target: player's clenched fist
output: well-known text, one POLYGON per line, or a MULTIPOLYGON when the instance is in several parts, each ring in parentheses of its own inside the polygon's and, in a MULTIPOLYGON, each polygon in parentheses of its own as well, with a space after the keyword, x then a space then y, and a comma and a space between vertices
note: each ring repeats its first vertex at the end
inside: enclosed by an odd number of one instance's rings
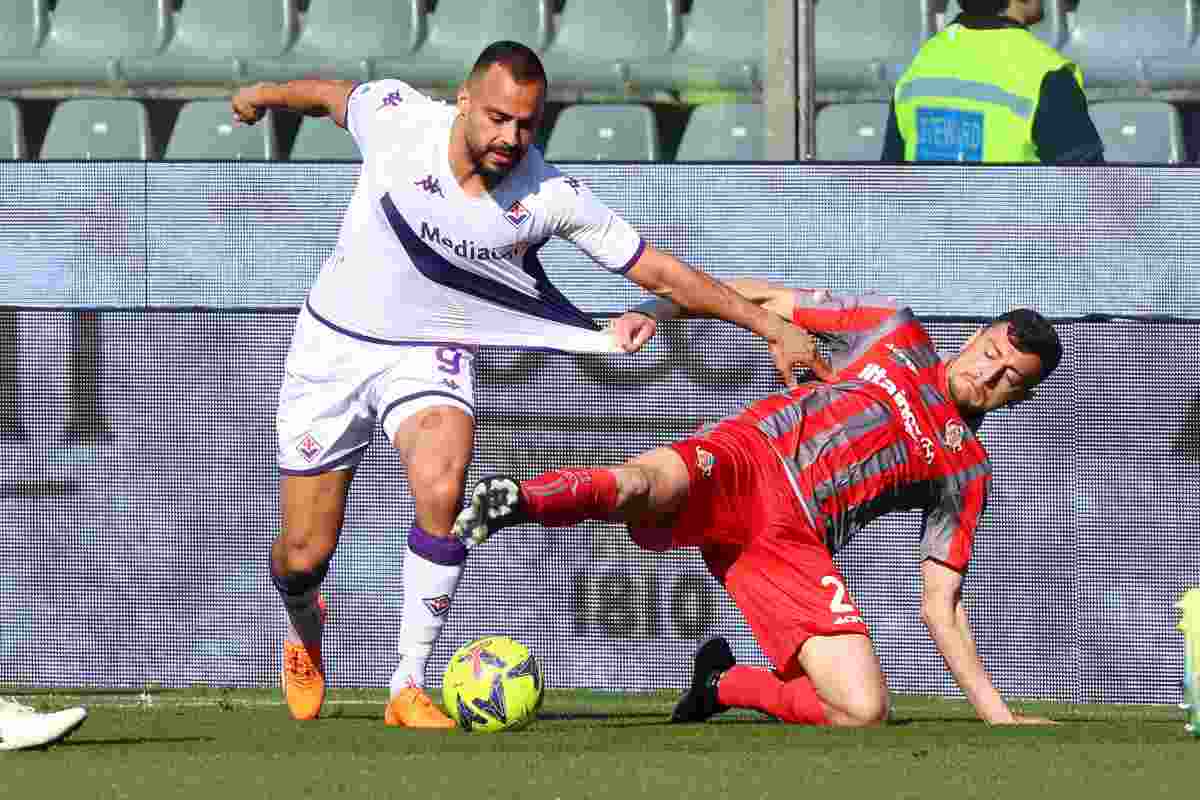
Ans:
POLYGON ((232 108, 235 119, 245 124, 254 124, 263 117, 268 107, 263 96, 263 90, 267 84, 260 83, 240 89, 232 98, 232 108))

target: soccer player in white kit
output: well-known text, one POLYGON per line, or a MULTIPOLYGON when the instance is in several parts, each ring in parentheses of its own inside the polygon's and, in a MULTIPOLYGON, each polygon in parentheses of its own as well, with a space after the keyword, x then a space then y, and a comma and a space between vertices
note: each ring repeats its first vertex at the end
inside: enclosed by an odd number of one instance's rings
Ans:
POLYGON ((271 551, 271 574, 289 616, 281 677, 289 708, 296 719, 315 719, 324 701, 326 668, 320 652, 325 606, 319 592, 342 527, 350 481, 378 422, 405 464, 416 512, 403 565, 404 598, 396 667, 384 716, 386 724, 422 728, 454 727, 423 691, 426 661, 446 619, 466 558, 465 546, 450 534, 461 499, 474 435, 473 359, 476 346, 486 344, 591 352, 637 351, 654 332, 648 317, 631 312, 603 332, 549 283, 535 255, 551 235, 569 239, 603 268, 701 315, 725 319, 765 337, 785 381, 794 385, 793 366, 802 365, 827 375, 808 334, 709 277, 646 243, 631 226, 597 200, 585 186, 546 163, 533 144, 543 117, 547 77, 535 52, 517 42, 497 42, 484 49, 452 105, 430 99, 397 79, 363 83, 311 80, 248 86, 231 99, 236 120, 253 124, 271 107, 331 118, 353 135, 364 161, 334 252, 326 261, 299 315, 286 364, 277 417, 282 525, 271 551))

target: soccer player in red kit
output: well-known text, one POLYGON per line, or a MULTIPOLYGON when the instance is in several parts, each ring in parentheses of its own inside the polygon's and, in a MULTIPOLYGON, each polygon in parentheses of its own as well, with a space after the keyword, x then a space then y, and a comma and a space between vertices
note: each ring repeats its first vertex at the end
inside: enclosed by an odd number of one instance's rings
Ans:
MULTIPOLYGON (((886 683, 865 622, 831 556, 868 523, 891 510, 921 509, 925 516, 921 542, 922 618, 954 678, 983 720, 996 724, 1049 722, 1013 713, 997 691, 979 657, 962 601, 961 586, 992 475, 988 455, 974 434, 985 412, 1020 402, 1059 364, 1063 348, 1055 330, 1037 311, 1012 310, 976 332, 955 357, 944 362, 910 309, 878 295, 842 295, 781 287, 757 279, 732 282, 742 294, 830 342, 835 379, 829 383, 813 382, 763 398, 686 440, 642 454, 622 466, 605 469, 560 469, 520 483, 501 475, 481 480, 454 528, 467 545, 480 542, 500 528, 527 522, 559 527, 588 519, 626 521, 633 542, 652 551, 695 545, 742 612, 774 670, 738 665, 724 638, 709 639, 697 652, 692 684, 674 709, 674 722, 702 721, 730 707, 755 708, 790 723, 860 726, 883 723, 890 709, 886 683)), ((670 301, 656 300, 621 322, 639 328, 632 335, 649 338, 658 320, 678 313, 670 301)))

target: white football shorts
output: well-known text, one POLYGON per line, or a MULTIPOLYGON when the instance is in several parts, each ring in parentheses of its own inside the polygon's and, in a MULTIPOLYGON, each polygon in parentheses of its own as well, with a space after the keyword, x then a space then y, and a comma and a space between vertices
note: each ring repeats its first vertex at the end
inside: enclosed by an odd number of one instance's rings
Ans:
POLYGON ((314 317, 305 305, 299 313, 286 363, 277 412, 278 462, 283 474, 308 475, 357 466, 370 443, 378 420, 391 442, 404 419, 433 406, 450 405, 474 416, 473 363, 475 352, 466 345, 382 344, 335 329, 314 317))

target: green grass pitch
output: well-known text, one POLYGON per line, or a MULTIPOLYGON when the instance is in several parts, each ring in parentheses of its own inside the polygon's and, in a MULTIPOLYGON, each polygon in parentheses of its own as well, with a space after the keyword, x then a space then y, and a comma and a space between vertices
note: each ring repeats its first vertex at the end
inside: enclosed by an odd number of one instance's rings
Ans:
POLYGON ((0 798, 203 798, 209 800, 252 798, 560 798, 839 798, 1017 798, 1021 799, 1195 797, 1200 790, 1200 741, 1184 733, 1182 712, 1166 706, 1080 706, 1027 702, 1013 704, 1021 712, 1050 716, 1064 723, 1056 727, 990 728, 975 720, 963 701, 898 696, 892 725, 874 730, 836 730, 786 726, 751 713, 722 715, 706 725, 667 725, 675 693, 627 695, 578 691, 550 691, 540 719, 524 731, 495 734, 409 731, 382 725, 383 691, 332 690, 322 720, 310 723, 292 722, 275 691, 191 689, 132 694, 32 695, 21 699, 46 710, 80 702, 90 707, 90 719, 70 739, 50 749, 0 754, 0 798))

